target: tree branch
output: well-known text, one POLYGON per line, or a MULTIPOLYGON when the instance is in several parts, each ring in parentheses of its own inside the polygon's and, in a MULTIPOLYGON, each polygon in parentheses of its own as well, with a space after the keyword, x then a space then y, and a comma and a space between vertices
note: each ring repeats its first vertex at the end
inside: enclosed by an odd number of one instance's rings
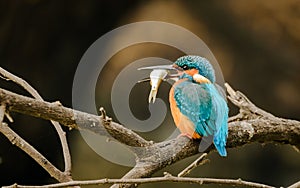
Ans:
POLYGON ((300 186, 300 181, 297 182, 288 187, 289 188, 299 188, 300 186))
MULTIPOLYGON (((123 143, 128 145, 143 148, 136 151, 137 161, 136 166, 125 175, 120 181, 127 184, 122 185, 122 187, 135 187, 136 185, 132 182, 126 182, 127 179, 137 179, 151 176, 152 174, 165 167, 190 156, 197 154, 200 140, 191 140, 185 137, 181 137, 174 139, 158 143, 154 143, 147 141, 132 131, 115 122, 109 120, 107 124, 107 119, 94 115, 64 107, 60 104, 41 101, 26 97, 1 89, 0 90, 0 103, 6 105, 8 111, 12 111, 45 119, 57 121, 70 128, 74 128, 88 130, 100 135, 105 135, 110 136, 123 143)), ((227 142, 227 148, 235 148, 249 143, 256 142, 264 143, 271 142, 275 142, 283 144, 289 144, 299 148, 300 138, 300 122, 276 117, 262 110, 257 107, 239 91, 235 91, 227 84, 226 86, 229 93, 229 100, 240 108, 240 113, 229 120, 229 134, 227 142)), ((208 153, 214 150, 213 145, 205 151, 208 153)), ((117 184, 112 187, 120 187, 117 184)))
POLYGON ((109 127, 108 125, 104 129, 103 122, 98 116, 79 111, 64 107, 59 103, 51 103, 30 98, 25 96, 19 95, 9 91, 0 88, 0 103, 8 105, 8 111, 12 111, 27 115, 36 117, 48 120, 56 121, 72 129, 74 128, 78 129, 87 130, 95 133, 101 135, 112 136, 116 139, 127 145, 139 147, 144 146, 148 146, 152 144, 152 142, 147 141, 143 138, 134 132, 115 122, 111 122, 109 127))
POLYGON ((14 145, 18 147, 25 152, 32 158, 42 167, 54 178, 58 180, 60 182, 65 182, 70 181, 72 180, 69 174, 65 173, 62 172, 58 169, 40 153, 27 142, 11 129, 10 129, 6 123, 2 123, 0 126, 0 132, 14 145))
MULTIPOLYGON (((65 167, 65 173, 71 175, 71 158, 69 149, 67 141, 66 135, 61 126, 56 122, 51 120, 51 122, 54 126, 59 137, 62 147, 63 154, 65 167)), ((3 79, 8 80, 10 80, 16 83, 21 86, 35 98, 39 100, 43 101, 43 99, 35 89, 23 79, 19 77, 16 76, 0 67, 0 75, 3 79)))
POLYGON ((70 181, 72 180, 69 174, 65 172, 66 173, 63 173, 58 169, 56 167, 34 148, 17 134, 11 129, 7 126, 7 124, 3 122, 4 117, 6 108, 4 104, 1 104, 0 109, 0 132, 5 136, 6 136, 9 141, 21 149, 34 159, 37 163, 45 169, 50 175, 56 179, 61 182, 65 182, 70 181))
POLYGON ((1 104, 0 107, 0 124, 4 123, 3 122, 3 121, 5 114, 5 110, 6 106, 3 104, 1 104))
POLYGON ((255 183, 246 181, 239 179, 225 179, 205 178, 201 178, 179 177, 175 177, 168 173, 163 177, 146 178, 132 179, 103 179, 95 180, 77 181, 73 181, 48 185, 38 186, 24 186, 15 184, 10 186, 6 186, 2 188, 55 188, 73 186, 93 185, 116 184, 118 185, 123 184, 143 184, 147 183, 168 182, 173 182, 192 183, 201 185, 206 184, 218 184, 223 185, 240 186, 256 188, 274 188, 274 187, 258 183, 255 183))

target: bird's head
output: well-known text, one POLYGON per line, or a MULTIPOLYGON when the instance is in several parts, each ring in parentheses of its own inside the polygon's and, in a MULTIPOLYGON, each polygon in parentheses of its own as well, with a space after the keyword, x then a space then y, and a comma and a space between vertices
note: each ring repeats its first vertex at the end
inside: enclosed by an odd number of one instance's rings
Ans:
POLYGON ((173 67, 177 69, 179 71, 181 79, 182 78, 186 78, 193 79, 195 75, 200 75, 207 79, 212 83, 214 83, 216 79, 215 77, 215 73, 213 67, 206 58, 200 57, 201 56, 190 55, 186 55, 188 56, 184 56, 177 59, 173 65, 173 67))

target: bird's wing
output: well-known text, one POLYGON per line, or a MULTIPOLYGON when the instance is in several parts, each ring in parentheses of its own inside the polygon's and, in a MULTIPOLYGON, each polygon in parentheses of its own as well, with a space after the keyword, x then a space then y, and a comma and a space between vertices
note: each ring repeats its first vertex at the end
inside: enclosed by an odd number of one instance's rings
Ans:
POLYGON ((212 111, 210 119, 210 121, 213 121, 216 129, 213 140, 214 140, 214 144, 216 147, 221 156, 226 156, 227 154, 226 149, 225 149, 228 132, 228 127, 227 123, 228 119, 228 107, 224 98, 225 97, 220 94, 220 90, 213 85, 208 83, 207 87, 212 96, 212 111))
POLYGON ((195 125, 195 132, 202 136, 206 136, 213 135, 216 130, 216 126, 214 120, 215 119, 211 119, 211 114, 214 107, 213 106, 212 96, 209 89, 207 88, 206 84, 198 84, 186 81, 179 84, 175 86, 174 92, 174 96, 177 106, 182 114, 187 117, 188 117, 191 122, 195 125))
POLYGON ((222 87, 216 84, 209 84, 208 83, 207 88, 212 97, 212 112, 210 118, 211 121, 213 121, 216 127, 216 131, 218 132, 221 128, 222 126, 226 126, 227 125, 228 113, 228 109, 226 101, 226 94, 222 87))
POLYGON ((226 102, 227 102, 227 99, 226 92, 223 87, 216 83, 214 85, 220 95, 220 97, 221 95, 226 102))

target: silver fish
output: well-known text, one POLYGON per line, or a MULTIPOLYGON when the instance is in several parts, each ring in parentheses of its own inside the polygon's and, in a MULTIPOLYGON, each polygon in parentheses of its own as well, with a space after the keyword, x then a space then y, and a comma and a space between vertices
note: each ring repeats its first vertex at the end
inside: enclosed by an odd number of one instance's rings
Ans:
POLYGON ((150 104, 152 100, 153 104, 155 101, 158 90, 159 87, 162 81, 165 80, 165 79, 169 73, 169 71, 165 69, 154 69, 150 74, 150 79, 151 89, 148 100, 150 104))

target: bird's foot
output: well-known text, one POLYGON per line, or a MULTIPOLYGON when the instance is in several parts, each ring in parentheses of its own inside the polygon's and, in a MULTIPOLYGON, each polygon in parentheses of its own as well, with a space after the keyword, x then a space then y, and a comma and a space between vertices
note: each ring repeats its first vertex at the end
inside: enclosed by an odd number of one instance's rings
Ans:
POLYGON ((181 134, 177 136, 177 138, 184 137, 188 137, 189 139, 193 139, 192 136, 187 133, 181 133, 181 134))

